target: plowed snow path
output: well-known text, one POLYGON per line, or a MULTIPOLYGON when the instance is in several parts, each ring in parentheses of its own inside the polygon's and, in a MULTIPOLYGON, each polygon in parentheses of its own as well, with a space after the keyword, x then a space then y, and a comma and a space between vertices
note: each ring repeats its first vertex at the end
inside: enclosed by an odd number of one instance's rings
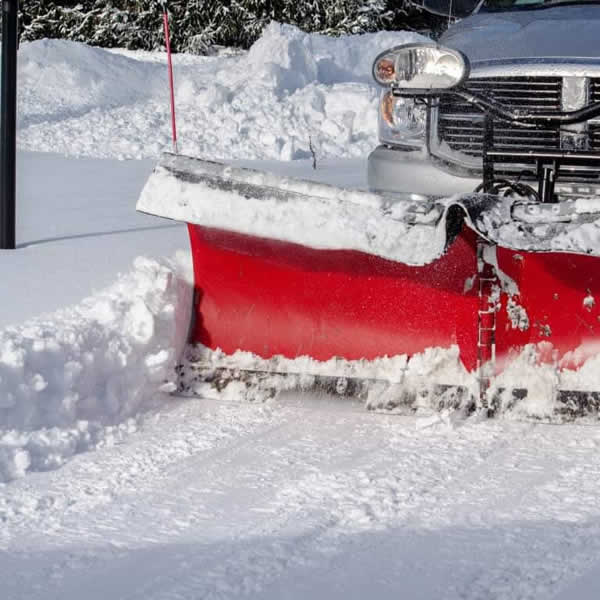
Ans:
POLYGON ((148 416, 143 427, 119 445, 79 456, 59 471, 33 475, 0 488, 0 597, 47 600, 240 598, 274 598, 552 598, 600 562, 600 427, 465 422, 455 428, 438 425, 420 430, 416 419, 372 415, 340 402, 290 398, 267 406, 219 404, 208 400, 175 401, 161 413, 148 416))

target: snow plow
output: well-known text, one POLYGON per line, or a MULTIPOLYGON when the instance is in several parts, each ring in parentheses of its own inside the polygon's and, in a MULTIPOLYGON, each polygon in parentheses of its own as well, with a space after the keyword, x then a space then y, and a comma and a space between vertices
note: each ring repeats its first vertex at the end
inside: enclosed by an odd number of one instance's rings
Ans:
POLYGON ((173 154, 164 154, 139 198, 138 211, 187 222, 193 258, 196 296, 187 359, 179 368, 181 392, 203 394, 207 388, 243 390, 261 395, 288 388, 315 389, 364 398, 369 408, 412 411, 422 408, 480 410, 490 415, 520 406, 523 414, 544 419, 596 415, 600 404, 600 306, 600 196, 588 179, 599 175, 600 153, 578 143, 582 124, 600 117, 600 101, 571 110, 534 110, 518 108, 468 84, 470 65, 464 53, 434 44, 413 44, 393 48, 376 58, 373 75, 389 98, 417 100, 433 112, 450 97, 477 111, 481 138, 481 179, 471 192, 448 197, 405 192, 351 190, 173 154), (566 129, 572 146, 531 145, 535 133, 553 131, 561 140, 566 129), (505 144, 506 128, 522 134, 522 150, 505 144))

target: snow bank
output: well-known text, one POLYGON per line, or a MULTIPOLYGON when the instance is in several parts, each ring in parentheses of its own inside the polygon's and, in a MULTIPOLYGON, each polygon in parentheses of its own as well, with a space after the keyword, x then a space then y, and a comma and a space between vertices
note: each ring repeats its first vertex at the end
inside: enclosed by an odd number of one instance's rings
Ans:
POLYGON ((21 126, 25 127, 32 122, 50 122, 84 114, 90 111, 110 108, 134 103, 160 91, 159 76, 164 73, 160 65, 146 63, 108 52, 102 49, 63 40, 41 40, 36 42, 23 44, 19 58, 19 96, 21 112, 21 126))
MULTIPOLYGON (((366 155, 376 144, 377 90, 371 79, 371 64, 377 54, 390 46, 423 39, 413 32, 386 32, 334 38, 304 33, 294 27, 272 23, 248 53, 237 56, 203 57, 175 56, 176 93, 181 151, 191 155, 231 159, 271 159, 288 160, 310 156, 310 143, 320 157, 354 157, 366 155)), ((67 41, 43 40, 24 44, 20 52, 19 123, 19 144, 22 149, 57 152, 77 156, 142 158, 155 157, 171 143, 165 64, 147 53, 117 53, 67 41)))
POLYGON ((191 297, 189 284, 185 283, 190 268, 181 254, 174 263, 161 263, 145 258, 136 259, 133 270, 107 289, 87 299, 77 306, 0 331, 0 482, 21 476, 28 470, 45 470, 57 467, 74 454, 115 440, 136 428, 136 415, 153 405, 159 391, 170 391, 169 381, 179 352, 178 340, 185 340, 191 297))

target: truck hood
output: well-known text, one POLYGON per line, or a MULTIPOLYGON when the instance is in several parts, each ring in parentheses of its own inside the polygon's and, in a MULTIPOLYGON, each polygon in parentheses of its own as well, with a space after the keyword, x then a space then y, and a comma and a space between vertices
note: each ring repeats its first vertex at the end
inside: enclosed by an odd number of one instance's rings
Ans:
POLYGON ((559 58, 600 58, 600 4, 568 5, 537 9, 506 12, 480 12, 459 22, 448 30, 440 39, 441 44, 464 52, 472 62, 483 60, 529 58, 538 59, 559 58))

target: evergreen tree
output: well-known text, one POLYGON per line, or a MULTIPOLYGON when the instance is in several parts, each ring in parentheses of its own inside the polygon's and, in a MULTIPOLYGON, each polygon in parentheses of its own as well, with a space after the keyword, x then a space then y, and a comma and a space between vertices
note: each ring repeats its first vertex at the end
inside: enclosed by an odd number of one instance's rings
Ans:
MULTIPOLYGON (((215 45, 248 48, 260 35, 265 26, 272 20, 295 25, 306 31, 334 35, 394 29, 414 29, 431 28, 432 19, 405 0, 171 0, 168 4, 172 19, 173 50, 206 54, 215 45)), ((105 47, 154 50, 163 47, 161 8, 160 0, 81 0, 77 2, 61 0, 27 0, 21 3, 21 40, 28 41, 43 38, 63 38, 105 47)))

